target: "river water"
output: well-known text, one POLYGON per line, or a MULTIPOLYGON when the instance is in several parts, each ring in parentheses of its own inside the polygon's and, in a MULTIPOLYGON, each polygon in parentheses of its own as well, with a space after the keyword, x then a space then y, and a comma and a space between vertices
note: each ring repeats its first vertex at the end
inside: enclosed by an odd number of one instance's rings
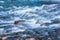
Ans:
MULTIPOLYGON (((38 3, 35 3, 35 6, 34 3, 25 5, 24 4, 20 4, 19 6, 19 2, 15 4, 14 2, 16 1, 11 2, 13 3, 6 1, 8 2, 4 2, 7 0, 4 1, 4 0, 0 2, 1 3, 0 8, 0 35, 5 34, 10 34, 19 32, 23 32, 22 33, 26 31, 27 29, 27 33, 29 30, 32 34, 33 33, 35 32, 33 30, 37 29, 35 30, 39 29, 42 29, 43 31, 43 28, 50 29, 48 30, 52 31, 52 29, 56 28, 60 28, 60 24, 59 23, 55 24, 52 23, 52 21, 50 21, 56 19, 60 20, 60 5, 58 4, 39 4, 38 6, 38 3), (14 23, 15 20, 25 20, 25 22, 20 23, 16 25, 14 23), (53 24, 50 24, 44 25, 40 25, 46 23, 51 23, 53 24), (5 4, 4 5, 4 3, 5 3, 5 4), (8 4, 7 5, 7 3, 8 3, 8 4), (23 6, 22 7, 22 5, 23 5, 23 6)), ((48 32, 41 32, 43 37, 44 36, 48 35, 48 32), (43 34, 44 34, 45 35, 43 35, 43 34)), ((12 40, 11 38, 10 40, 12 40)), ((40 30, 38 30, 38 31, 39 31, 40 30)))

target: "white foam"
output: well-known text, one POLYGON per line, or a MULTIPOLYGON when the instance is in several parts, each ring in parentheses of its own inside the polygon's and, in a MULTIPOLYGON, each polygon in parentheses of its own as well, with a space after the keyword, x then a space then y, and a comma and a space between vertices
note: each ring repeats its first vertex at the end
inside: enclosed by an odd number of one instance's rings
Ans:
POLYGON ((0 35, 4 33, 4 28, 0 28, 0 35))
POLYGON ((4 1, 0 1, 0 3, 6 3, 4 1))

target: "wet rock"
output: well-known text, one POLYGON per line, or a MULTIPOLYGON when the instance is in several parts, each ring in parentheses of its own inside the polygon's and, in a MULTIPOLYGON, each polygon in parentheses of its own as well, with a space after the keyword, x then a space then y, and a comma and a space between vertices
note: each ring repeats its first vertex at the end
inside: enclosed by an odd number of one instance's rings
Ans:
POLYGON ((3 35, 0 35, 0 40, 5 40, 6 39, 6 35, 5 34, 1 34, 3 35))
POLYGON ((16 24, 18 24, 20 22, 25 22, 25 20, 17 20, 13 23, 16 24))

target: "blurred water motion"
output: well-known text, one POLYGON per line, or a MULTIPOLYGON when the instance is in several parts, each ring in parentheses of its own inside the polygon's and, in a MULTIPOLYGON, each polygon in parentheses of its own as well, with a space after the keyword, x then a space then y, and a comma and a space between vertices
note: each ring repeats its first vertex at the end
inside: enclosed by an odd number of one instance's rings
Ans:
POLYGON ((10 0, 1 0, 0 3, 1 4, 0 7, 0 40, 60 40, 60 6, 59 2, 55 0, 56 1, 46 1, 42 0, 45 2, 39 1, 41 0, 35 1, 37 0, 33 1, 35 0, 32 1, 32 0, 23 1, 25 0, 20 1, 22 0, 12 0, 14 1, 10 0), (49 3, 49 4, 46 3, 50 2, 49 3), (21 21, 22 20, 24 21, 21 21))

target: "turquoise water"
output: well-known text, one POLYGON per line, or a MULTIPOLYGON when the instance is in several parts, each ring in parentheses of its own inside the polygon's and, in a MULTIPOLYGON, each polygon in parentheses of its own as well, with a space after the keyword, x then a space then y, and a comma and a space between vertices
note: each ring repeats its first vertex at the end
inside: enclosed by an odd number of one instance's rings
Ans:
MULTIPOLYGON (((15 40, 15 38, 14 37, 10 39, 8 36, 11 36, 12 34, 17 33, 19 32, 22 36, 23 37, 19 40, 25 40, 23 38, 26 34, 26 37, 28 33, 29 34, 36 38, 36 40, 40 40, 37 38, 41 36, 45 38, 44 40, 49 40, 47 39, 49 36, 48 32, 54 32, 54 29, 59 29, 57 33, 56 31, 54 34, 54 36, 53 34, 51 38, 55 38, 52 40, 57 40, 58 39, 59 40, 60 38, 57 38, 57 34, 59 34, 59 32, 60 28, 59 30, 60 26, 60 6, 59 2, 52 1, 54 2, 52 3, 53 2, 49 3, 48 4, 49 1, 46 2, 48 3, 45 3, 46 1, 44 3, 39 1, 32 1, 26 0, 28 1, 14 0, 1 0, 0 3, 1 4, 0 7, 0 35, 5 34, 6 34, 8 39, 5 40, 11 39, 9 40, 15 40), (16 25, 14 23, 15 20, 25 20, 25 22, 20 23, 16 25), (50 21, 56 19, 59 21, 58 23, 52 23, 54 22, 50 21), (45 25, 45 23, 46 23, 46 24, 45 25), (8 34, 9 34, 10 35, 8 35, 8 34)), ((16 40, 17 40, 17 39, 16 38, 16 40)))

